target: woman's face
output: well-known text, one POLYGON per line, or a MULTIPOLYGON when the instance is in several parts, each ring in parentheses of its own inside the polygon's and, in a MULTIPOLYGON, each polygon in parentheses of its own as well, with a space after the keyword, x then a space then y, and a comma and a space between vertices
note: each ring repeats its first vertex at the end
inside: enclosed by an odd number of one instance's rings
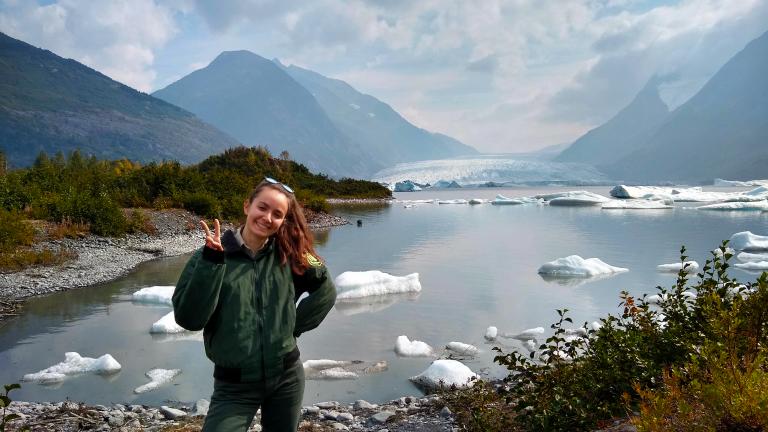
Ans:
POLYGON ((247 200, 244 204, 244 213, 246 217, 245 229, 249 231, 252 236, 265 239, 276 233, 284 221, 288 211, 289 205, 289 198, 284 194, 274 189, 267 187, 260 191, 256 197, 248 204, 247 200))

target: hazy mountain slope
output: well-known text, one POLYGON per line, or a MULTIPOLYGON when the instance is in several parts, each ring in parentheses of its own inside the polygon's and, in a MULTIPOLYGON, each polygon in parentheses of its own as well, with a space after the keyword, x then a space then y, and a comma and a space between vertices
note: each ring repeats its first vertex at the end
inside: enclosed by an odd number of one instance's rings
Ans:
POLYGON ((223 52, 207 66, 154 93, 155 96, 193 112, 201 118, 233 136, 248 146, 263 145, 276 155, 285 150, 289 152, 292 159, 305 164, 313 171, 319 171, 334 176, 366 176, 381 167, 373 158, 337 129, 311 94, 274 63, 248 51, 223 52))
POLYGON ((127 158, 140 161, 171 159, 186 163, 198 162, 208 156, 238 144, 234 139, 196 118, 193 114, 119 83, 73 60, 62 58, 46 50, 40 49, 0 33, 0 146, 12 166, 30 165, 41 150, 51 154, 59 151, 68 152, 78 148, 84 153, 107 159, 127 158))
POLYGON ((672 112, 669 118, 642 148, 604 169, 615 178, 639 181, 710 181, 716 177, 741 180, 764 178, 768 170, 768 32, 751 42, 723 66, 695 96, 672 112))
POLYGON ((658 92, 658 83, 657 79, 651 79, 636 96, 633 101, 607 122, 591 130, 578 139, 553 160, 560 162, 573 162, 588 163, 597 166, 613 163, 635 151, 647 141, 665 120, 669 113, 667 106, 661 99, 658 92))
POLYGON ((415 126, 407 121, 388 105, 369 95, 361 93, 343 81, 329 78, 315 72, 295 66, 285 67, 276 62, 297 81, 310 91, 337 127, 344 133, 363 147, 384 166, 390 166, 402 162, 432 159, 450 158, 456 156, 478 154, 475 149, 445 135, 430 132, 415 126))

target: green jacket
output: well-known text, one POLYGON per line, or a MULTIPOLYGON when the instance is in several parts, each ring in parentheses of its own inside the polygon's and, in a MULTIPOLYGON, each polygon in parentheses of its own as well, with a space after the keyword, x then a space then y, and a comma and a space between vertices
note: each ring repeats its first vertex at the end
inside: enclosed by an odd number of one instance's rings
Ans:
POLYGON ((216 365, 215 376, 222 371, 235 374, 238 381, 254 381, 280 375, 288 362, 298 359, 296 339, 299 335, 318 326, 333 306, 336 298, 336 291, 327 268, 317 260, 309 260, 313 265, 302 275, 293 273, 289 265, 281 265, 277 244, 272 238, 260 251, 253 253, 243 247, 239 234, 229 229, 222 237, 223 252, 204 247, 194 253, 179 278, 172 298, 176 322, 185 329, 195 331, 203 329, 206 355, 216 365), (304 292, 310 294, 296 306, 296 302, 304 292))

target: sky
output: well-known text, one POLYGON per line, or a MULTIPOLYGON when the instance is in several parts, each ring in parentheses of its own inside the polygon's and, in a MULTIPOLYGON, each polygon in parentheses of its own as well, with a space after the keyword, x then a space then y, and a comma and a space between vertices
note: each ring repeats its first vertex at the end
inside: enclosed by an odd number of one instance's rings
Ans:
POLYGON ((0 32, 81 62, 129 86, 148 93, 164 87, 211 62, 223 50, 249 50, 264 57, 307 68, 346 83, 385 102, 415 125, 452 136, 484 153, 521 153, 570 142, 614 116, 654 76, 664 77, 660 92, 671 109, 688 100, 718 69, 749 42, 768 30, 768 0, 281 0, 0 0, 0 32))

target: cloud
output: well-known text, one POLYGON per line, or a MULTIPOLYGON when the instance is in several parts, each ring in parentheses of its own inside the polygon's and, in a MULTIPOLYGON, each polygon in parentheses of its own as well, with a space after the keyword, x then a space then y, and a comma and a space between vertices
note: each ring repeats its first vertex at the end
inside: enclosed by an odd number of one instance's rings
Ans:
POLYGON ((177 32, 171 10, 156 4, 150 0, 115 0, 94 2, 86 0, 62 0, 56 3, 41 5, 31 2, 6 2, 0 12, 0 27, 11 36, 36 46, 44 47, 63 57, 75 59, 125 84, 144 91, 151 90, 156 74, 152 68, 154 60, 154 51, 167 42, 177 32))
POLYGON ((766 30, 765 25, 768 20, 768 2, 753 0, 734 2, 723 0, 688 0, 674 6, 658 7, 637 15, 624 12, 604 17, 594 23, 597 35, 592 46, 593 58, 591 63, 575 75, 569 84, 557 92, 548 102, 548 108, 543 115, 550 121, 574 121, 594 125, 607 120, 628 103, 653 75, 673 74, 680 78, 680 83, 667 83, 662 86, 662 96, 673 109, 694 94, 711 75, 742 47, 766 30))

